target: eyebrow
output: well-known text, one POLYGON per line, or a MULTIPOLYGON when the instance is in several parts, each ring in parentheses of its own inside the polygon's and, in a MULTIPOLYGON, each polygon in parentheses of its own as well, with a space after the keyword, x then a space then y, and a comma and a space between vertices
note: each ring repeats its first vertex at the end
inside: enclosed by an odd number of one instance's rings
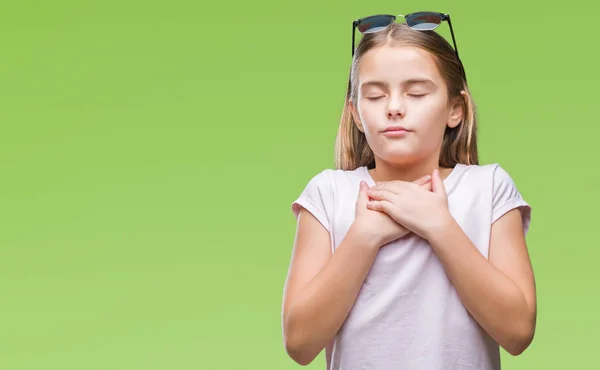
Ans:
MULTIPOLYGON (((409 79, 402 82, 401 85, 403 86, 407 86, 419 84, 429 84, 435 86, 434 82, 426 78, 412 78, 414 79, 409 79)), ((383 81, 372 80, 370 81, 365 81, 362 85, 361 83, 361 87, 365 87, 365 88, 370 86, 381 87, 387 87, 388 85, 387 83, 383 81)))

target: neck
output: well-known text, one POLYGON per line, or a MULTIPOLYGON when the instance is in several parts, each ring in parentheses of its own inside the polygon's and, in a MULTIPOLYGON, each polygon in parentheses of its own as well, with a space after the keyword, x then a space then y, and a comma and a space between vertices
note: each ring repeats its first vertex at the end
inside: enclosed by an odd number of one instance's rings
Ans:
POLYGON ((370 170, 369 171, 374 181, 378 182, 393 181, 397 180, 411 182, 427 175, 432 175, 434 169, 439 169, 442 180, 446 178, 452 170, 452 168, 440 168, 437 156, 435 156, 427 160, 417 163, 398 164, 386 162, 378 158, 375 159, 376 167, 370 170))

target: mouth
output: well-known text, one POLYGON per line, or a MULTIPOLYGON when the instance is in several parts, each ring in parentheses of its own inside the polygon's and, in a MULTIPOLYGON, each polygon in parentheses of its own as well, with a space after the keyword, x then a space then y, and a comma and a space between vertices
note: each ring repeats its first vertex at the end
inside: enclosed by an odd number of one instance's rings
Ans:
POLYGON ((394 137, 404 136, 410 132, 411 131, 402 126, 388 126, 383 132, 384 135, 394 137))

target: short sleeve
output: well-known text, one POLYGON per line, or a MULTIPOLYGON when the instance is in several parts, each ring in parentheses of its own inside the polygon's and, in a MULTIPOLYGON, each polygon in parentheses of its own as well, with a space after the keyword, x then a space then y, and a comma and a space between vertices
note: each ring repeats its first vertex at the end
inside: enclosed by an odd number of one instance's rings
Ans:
POLYGON ((331 194, 330 171, 325 170, 311 178, 297 199, 292 204, 292 211, 297 220, 301 208, 304 208, 308 211, 324 226, 327 231, 330 231, 331 221, 329 215, 329 207, 331 200, 331 194))
POLYGON ((501 166, 496 165, 494 169, 493 182, 492 223, 511 210, 519 207, 522 216, 524 233, 527 234, 530 225, 531 215, 531 207, 523 198, 510 175, 501 166))

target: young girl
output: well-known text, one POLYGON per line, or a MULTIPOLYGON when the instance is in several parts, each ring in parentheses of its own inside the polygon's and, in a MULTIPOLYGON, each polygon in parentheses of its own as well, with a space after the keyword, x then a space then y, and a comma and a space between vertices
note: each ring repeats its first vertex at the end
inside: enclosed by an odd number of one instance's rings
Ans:
POLYGON ((476 141, 476 121, 475 108, 457 52, 440 34, 410 25, 391 22, 386 27, 363 36, 354 54, 347 96, 336 143, 336 169, 327 169, 314 176, 292 206, 297 226, 292 256, 284 291, 282 320, 285 348, 292 359, 302 365, 309 364, 325 348, 327 370, 386 369, 500 369, 500 346, 513 355, 521 354, 533 340, 536 320, 536 300, 534 280, 525 241, 532 211, 520 194, 508 173, 498 164, 479 165, 476 141))

